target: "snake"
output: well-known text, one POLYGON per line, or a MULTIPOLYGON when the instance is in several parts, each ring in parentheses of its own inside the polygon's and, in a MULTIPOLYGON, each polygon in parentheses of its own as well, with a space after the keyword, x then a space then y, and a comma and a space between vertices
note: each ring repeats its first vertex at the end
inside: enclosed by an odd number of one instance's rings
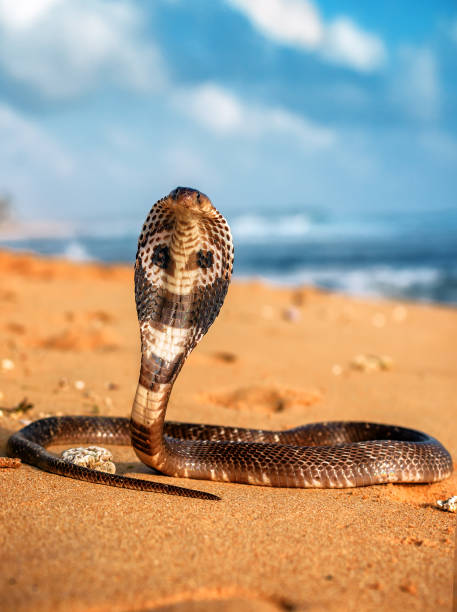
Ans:
POLYGON ((448 477, 453 469, 451 456, 439 441, 425 433, 401 426, 355 421, 336 421, 312 423, 281 431, 165 421, 167 406, 173 386, 187 358, 217 317, 224 301, 232 274, 234 251, 229 224, 206 195, 194 188, 178 187, 168 195, 157 201, 148 214, 139 237, 135 265, 135 297, 141 340, 141 359, 139 377, 130 417, 74 416, 57 416, 36 420, 12 435, 7 444, 8 456, 50 472, 77 479, 119 487, 213 500, 220 499, 214 494, 141 478, 105 473, 70 463, 46 450, 47 445, 68 442, 84 442, 131 445, 141 461, 161 474, 173 477, 289 488, 344 488, 386 483, 431 483, 448 477))

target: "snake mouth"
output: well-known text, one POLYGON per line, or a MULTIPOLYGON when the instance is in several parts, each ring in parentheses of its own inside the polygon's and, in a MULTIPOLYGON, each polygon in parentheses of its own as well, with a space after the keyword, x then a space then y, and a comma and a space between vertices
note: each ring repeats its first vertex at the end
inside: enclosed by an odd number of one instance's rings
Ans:
POLYGON ((195 214, 203 216, 206 216, 212 212, 213 208, 210 199, 204 194, 198 190, 187 187, 178 187, 171 191, 168 197, 170 207, 178 214, 180 213, 186 216, 190 214, 195 214))

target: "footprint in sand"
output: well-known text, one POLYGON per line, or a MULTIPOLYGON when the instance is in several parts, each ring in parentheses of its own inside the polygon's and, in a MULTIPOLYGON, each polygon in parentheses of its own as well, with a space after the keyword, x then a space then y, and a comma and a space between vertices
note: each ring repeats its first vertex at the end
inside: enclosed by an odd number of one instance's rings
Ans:
POLYGON ((16 302, 17 295, 16 293, 10 290, 0 290, 0 301, 12 302, 16 302))
POLYGON ((5 327, 6 331, 17 335, 23 335, 26 331, 26 330, 25 326, 21 324, 14 321, 11 321, 6 323, 4 327, 5 327))
POLYGON ((221 351, 222 352, 216 352, 211 355, 212 357, 215 361, 228 364, 235 363, 238 359, 237 355, 233 353, 221 351))
POLYGON ((277 413, 285 411, 294 406, 309 406, 317 402, 321 399, 322 395, 318 390, 299 390, 282 387, 251 386, 229 391, 206 393, 199 394, 199 400, 203 402, 237 410, 257 410, 265 413, 277 413))
POLYGON ((234 353, 227 351, 218 351, 208 354, 199 352, 192 355, 193 363, 208 364, 214 364, 231 365, 239 362, 239 357, 234 353))
POLYGON ((389 483, 383 487, 383 492, 391 498, 394 502, 412 504, 425 508, 431 508, 436 509, 436 501, 439 499, 446 499, 452 496, 457 487, 457 472, 455 472, 446 481, 433 483, 425 487, 421 484, 397 484, 389 483))
POLYGON ((115 350, 119 345, 119 339, 113 331, 102 329, 91 329, 75 327, 71 329, 65 329, 55 334, 38 341, 38 346, 48 349, 81 351, 98 349, 99 350, 115 350))
POLYGON ((38 340, 37 345, 43 348, 61 350, 73 350, 77 351, 92 350, 114 350, 119 346, 120 342, 118 337, 115 333, 109 326, 115 319, 113 315, 107 312, 100 310, 83 313, 75 313, 72 311, 66 311, 64 315, 66 323, 71 323, 71 327, 66 327, 62 330, 45 338, 38 340))

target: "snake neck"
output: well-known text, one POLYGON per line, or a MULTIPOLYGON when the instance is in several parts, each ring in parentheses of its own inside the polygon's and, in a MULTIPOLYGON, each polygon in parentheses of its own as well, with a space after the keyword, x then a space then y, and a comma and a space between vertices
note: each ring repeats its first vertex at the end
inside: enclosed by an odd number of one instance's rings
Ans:
POLYGON ((173 384, 156 384, 148 389, 139 381, 133 404, 131 418, 131 442, 136 454, 142 462, 159 470, 164 470, 167 460, 167 450, 164 443, 163 434, 163 428, 168 400, 173 384))
POLYGON ((161 288, 153 287, 147 300, 155 305, 149 309, 147 317, 140 321, 141 347, 141 363, 139 381, 132 409, 131 422, 132 444, 137 454, 142 461, 160 470, 165 469, 168 453, 163 437, 163 426, 169 397, 175 380, 187 356, 196 344, 188 310, 195 284, 195 277, 198 271, 189 265, 189 256, 200 242, 199 223, 185 211, 174 219, 174 225, 166 252, 166 267, 162 276, 161 288))

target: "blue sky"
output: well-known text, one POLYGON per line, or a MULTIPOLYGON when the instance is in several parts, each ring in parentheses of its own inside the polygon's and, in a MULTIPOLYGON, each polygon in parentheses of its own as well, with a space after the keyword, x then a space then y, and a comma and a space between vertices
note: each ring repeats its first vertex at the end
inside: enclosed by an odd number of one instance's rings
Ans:
POLYGON ((456 205, 457 182, 457 8, 454 1, 386 0, 382 3, 292 0, 156 0, 148 3, 131 0, 0 0, 0 193, 11 194, 18 214, 25 219, 125 220, 139 223, 154 201, 181 183, 205 191, 223 212, 311 207, 342 212, 445 210, 456 205))

